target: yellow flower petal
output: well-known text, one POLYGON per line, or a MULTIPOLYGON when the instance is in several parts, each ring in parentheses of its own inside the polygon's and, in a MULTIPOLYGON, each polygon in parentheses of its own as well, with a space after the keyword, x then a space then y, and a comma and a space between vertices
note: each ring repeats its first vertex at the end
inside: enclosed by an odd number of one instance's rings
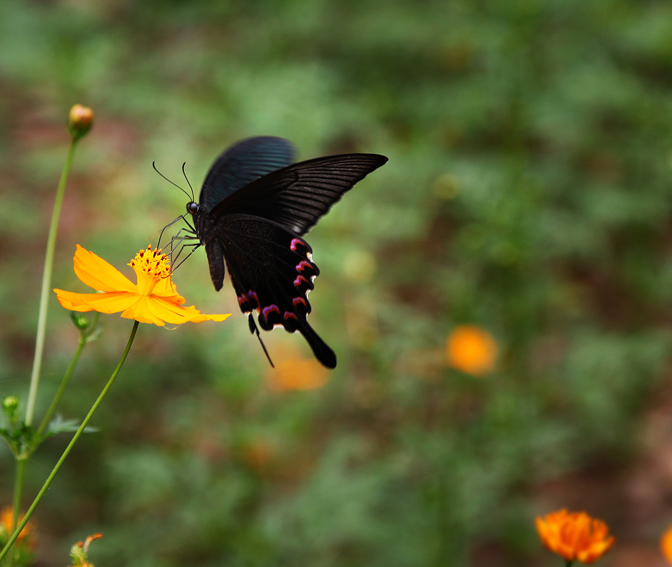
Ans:
POLYGON ((96 311, 107 314, 117 313, 130 307, 138 301, 138 296, 127 292, 89 293, 76 293, 59 290, 54 290, 61 305, 67 309, 77 311, 96 311))
POLYGON ((173 324, 181 324, 185 322, 202 322, 206 320, 222 321, 230 315, 208 315, 202 314, 193 306, 185 308, 176 305, 160 298, 156 298, 149 307, 153 315, 164 320, 165 322, 173 324))
POLYGON ((186 316, 190 317, 189 321, 196 323, 203 322, 209 320, 217 322, 223 321, 232 315, 230 314, 203 314, 193 306, 189 307, 183 308, 186 312, 186 316))
POLYGON ((120 291, 137 292, 137 287, 130 280, 110 264, 95 254, 78 245, 73 261, 75 273, 80 280, 93 289, 105 292, 120 291))
POLYGON ((181 305, 185 303, 185 299, 177 293, 175 284, 171 280, 169 277, 161 279, 154 288, 152 295, 164 298, 177 305, 181 305))
POLYGON ((90 294, 82 294, 56 289, 52 290, 57 294, 57 298, 62 307, 71 311, 86 312, 93 311, 93 308, 89 306, 79 297, 90 294))
POLYGON ((133 305, 120 314, 124 318, 131 319, 143 323, 154 324, 158 326, 165 326, 165 321, 153 314, 150 307, 152 302, 146 297, 140 297, 133 305))

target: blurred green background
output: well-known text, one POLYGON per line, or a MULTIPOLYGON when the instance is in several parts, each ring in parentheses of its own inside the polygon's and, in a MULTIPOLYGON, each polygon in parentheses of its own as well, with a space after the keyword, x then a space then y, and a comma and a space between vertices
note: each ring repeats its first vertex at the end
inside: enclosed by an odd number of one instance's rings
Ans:
MULTIPOLYGON (((295 142, 301 159, 353 151, 384 153, 391 161, 354 188, 307 237, 322 273, 311 296, 311 323, 339 355, 339 365, 321 388, 304 391, 279 390, 256 339, 250 335, 228 281, 219 295, 212 290, 202 249, 174 277, 181 293, 206 313, 233 312, 229 321, 164 329, 142 325, 126 366, 93 422, 101 431, 84 436, 37 511, 39 566, 63 566, 71 543, 100 530, 105 536, 91 547, 95 565, 380 567, 561 565, 538 543, 533 517, 565 506, 604 518, 620 541, 600 566, 663 566, 657 539, 672 521, 672 3, 654 0, 455 0, 380 0, 38 1, 4 0, 0 4, 0 271, 0 395, 27 395, 47 225, 68 141, 64 123, 71 104, 86 104, 97 112, 94 127, 79 149, 67 193, 58 241, 54 286, 84 292, 71 269, 77 242, 122 268, 140 248, 156 242, 160 228, 184 211, 186 197, 152 171, 151 162, 180 184, 182 163, 197 190, 215 156, 231 143, 251 135, 279 135, 295 142), (446 364, 446 338, 463 323, 482 327, 496 339, 500 354, 495 372, 481 378, 462 373, 446 364)), ((116 364, 132 325, 117 316, 103 316, 104 337, 86 349, 60 413, 81 420, 116 364)), ((66 312, 52 299, 38 417, 47 405, 74 351, 77 337, 66 312)), ((64 434, 47 442, 31 459, 25 502, 29 502, 67 442, 64 434)), ((311 357, 304 340, 278 330, 263 335, 272 357, 288 364, 311 357)), ((5 446, 0 449, 0 505, 11 504, 13 461, 5 446)))

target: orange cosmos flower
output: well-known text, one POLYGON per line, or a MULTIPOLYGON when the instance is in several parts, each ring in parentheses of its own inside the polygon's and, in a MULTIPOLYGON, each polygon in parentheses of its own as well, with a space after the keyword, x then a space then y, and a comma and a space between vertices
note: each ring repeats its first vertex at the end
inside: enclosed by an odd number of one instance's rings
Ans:
MULTIPOLYGON (((0 534, 4 534, 7 539, 11 536, 13 532, 12 528, 13 524, 13 509, 10 507, 5 507, 0 512, 0 534)), ((34 530, 34 525, 32 522, 28 522, 21 531, 16 541, 17 544, 21 544, 25 539, 27 542, 29 547, 32 547, 33 542, 30 536, 34 530)), ((19 516, 17 524, 23 520, 23 516, 19 516)))
POLYGON ((152 250, 150 245, 146 250, 140 250, 129 264, 136 273, 137 284, 133 283, 105 260, 77 245, 77 249, 74 258, 74 269, 77 276, 83 283, 104 293, 76 293, 54 289, 60 304, 68 310, 82 312, 95 311, 108 314, 121 312, 122 317, 144 323, 150 323, 162 327, 165 323, 180 324, 187 322, 222 321, 231 314, 211 315, 202 314, 194 307, 181 307, 186 300, 178 294, 170 276, 170 267, 167 256, 159 250, 152 250))
POLYGON ((446 352, 449 365, 463 372, 477 376, 481 376, 489 373, 494 369, 497 356, 497 344, 490 334, 478 327, 465 325, 455 328, 448 337, 446 352))
POLYGON ((662 535, 660 543, 662 552, 668 562, 672 565, 672 526, 662 535))
POLYGON ((565 509, 549 514, 544 518, 536 517, 536 527, 542 541, 548 549, 558 554, 568 561, 577 560, 586 564, 592 564, 610 549, 615 541, 614 537, 608 535, 608 528, 604 522, 592 518, 584 512, 569 512, 565 509))

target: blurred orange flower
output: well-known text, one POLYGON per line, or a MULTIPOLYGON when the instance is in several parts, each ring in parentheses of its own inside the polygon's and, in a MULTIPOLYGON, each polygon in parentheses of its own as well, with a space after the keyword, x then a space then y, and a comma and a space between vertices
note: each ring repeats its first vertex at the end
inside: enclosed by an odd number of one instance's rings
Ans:
POLYGON ((258 438, 250 441, 242 446, 241 455, 245 462, 254 469, 261 472, 268 464, 273 454, 273 447, 268 441, 262 438, 258 438))
POLYGON ((268 382, 271 388, 277 391, 304 390, 310 390, 319 388, 326 384, 328 380, 328 370, 314 359, 288 358, 276 363, 275 370, 269 369, 267 376, 268 382))
POLYGON ((478 376, 485 375, 493 371, 496 362, 498 349, 495 341, 491 335, 479 327, 466 325, 456 327, 448 337, 446 350, 448 365, 466 373, 478 376))
POLYGON ((665 557, 672 566, 672 526, 662 535, 660 543, 662 552, 665 557))
POLYGON ((61 305, 68 310, 82 312, 95 311, 108 314, 121 312, 122 317, 159 326, 189 322, 202 322, 207 320, 222 321, 231 315, 210 315, 202 314, 194 307, 181 307, 186 300, 177 293, 175 285, 171 281, 170 267, 167 256, 159 250, 151 250, 151 244, 146 250, 140 250, 129 264, 136 273, 137 284, 133 283, 110 264, 95 254, 77 245, 74 261, 74 270, 79 279, 88 286, 104 293, 74 293, 58 289, 54 290, 61 305))
POLYGON ((589 565, 594 562, 607 552, 615 542, 615 538, 608 535, 608 527, 604 522, 592 518, 584 512, 569 512, 565 509, 549 514, 544 518, 536 517, 536 527, 542 541, 547 548, 561 556, 568 561, 576 560, 589 565))
MULTIPOLYGON (((12 535, 13 531, 12 529, 13 525, 13 509, 10 507, 5 507, 0 512, 0 532, 4 532, 7 538, 12 535)), ((34 530, 35 525, 31 522, 28 522, 19 535, 16 541, 17 544, 21 544, 24 538, 30 547, 33 542, 33 538, 30 537, 34 530)), ((23 515, 18 518, 17 526, 23 519, 23 515)))

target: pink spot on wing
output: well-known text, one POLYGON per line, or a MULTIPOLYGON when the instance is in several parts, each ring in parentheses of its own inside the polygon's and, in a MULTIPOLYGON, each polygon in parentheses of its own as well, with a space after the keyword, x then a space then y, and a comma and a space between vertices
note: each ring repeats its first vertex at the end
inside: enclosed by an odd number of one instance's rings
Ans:
POLYGON ((297 248, 297 246, 305 247, 303 241, 297 238, 293 238, 290 244, 290 248, 291 250, 296 252, 297 248))
POLYGON ((280 316, 280 311, 278 307, 275 305, 271 305, 264 308, 263 309, 263 314, 266 319, 268 319, 269 312, 270 313, 275 312, 279 314, 280 316))
POLYGON ((298 320, 297 316, 294 313, 290 312, 285 312, 284 315, 284 319, 286 320, 291 318, 292 319, 298 320))
POLYGON ((309 284, 308 280, 304 277, 300 275, 294 280, 294 283, 295 287, 299 288, 302 284, 302 282, 306 284, 309 284))
POLYGON ((293 297, 293 302, 294 306, 298 306, 300 304, 306 307, 306 300, 302 297, 295 297, 294 299, 293 297))
POLYGON ((303 260, 296 267, 297 271, 301 272, 302 271, 306 268, 313 269, 312 265, 310 262, 303 260))

